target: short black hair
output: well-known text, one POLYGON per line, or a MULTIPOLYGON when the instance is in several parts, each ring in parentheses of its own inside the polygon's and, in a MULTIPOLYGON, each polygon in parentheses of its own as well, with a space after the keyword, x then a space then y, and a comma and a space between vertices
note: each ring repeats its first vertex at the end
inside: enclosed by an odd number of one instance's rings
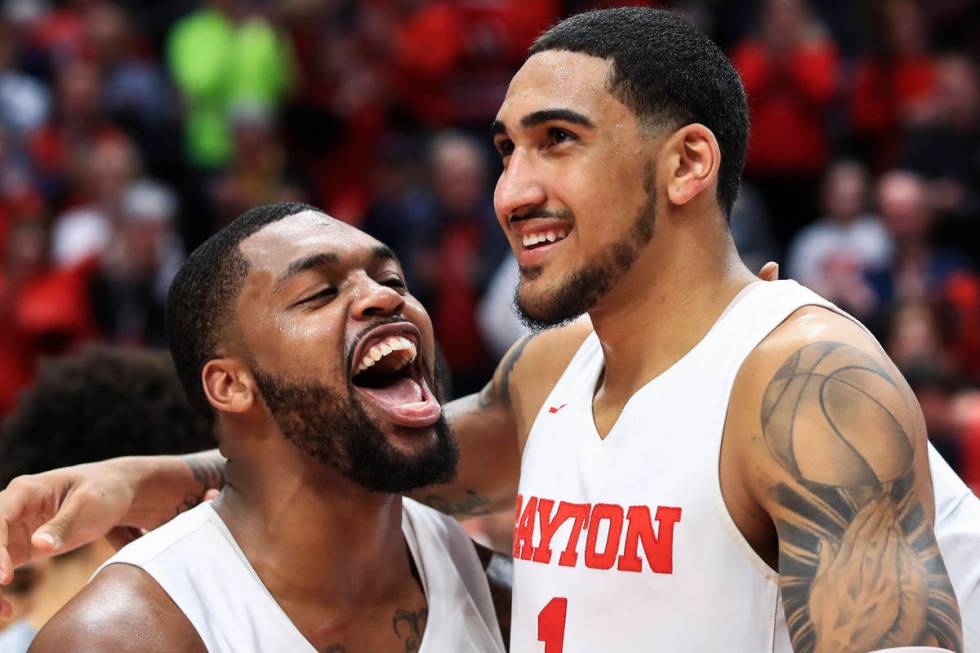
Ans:
POLYGON ((167 352, 98 345, 69 356, 42 360, 35 382, 20 394, 15 408, 5 419, 0 430, 0 488, 18 475, 37 473, 54 468, 128 455, 178 454, 198 451, 215 445, 209 421, 191 408, 167 352))
POLYGON ((640 120, 659 128, 674 128, 695 122, 702 123, 716 135, 721 153, 717 195, 719 205, 727 218, 737 196, 749 133, 749 116, 746 96, 739 76, 724 53, 707 37, 679 16, 669 11, 637 7, 624 7, 583 13, 565 19, 544 32, 529 49, 529 56, 551 50, 576 52, 612 61, 612 70, 608 84, 610 92, 637 115, 640 120))
POLYGON ((323 211, 304 203, 281 203, 256 207, 243 213, 193 251, 175 277, 168 294, 166 317, 168 342, 178 375, 193 406, 205 416, 214 417, 201 384, 201 371, 208 361, 221 355, 220 345, 226 337, 230 319, 233 315, 232 306, 242 287, 248 272, 248 264, 239 248, 240 243, 269 224, 305 211, 323 211))

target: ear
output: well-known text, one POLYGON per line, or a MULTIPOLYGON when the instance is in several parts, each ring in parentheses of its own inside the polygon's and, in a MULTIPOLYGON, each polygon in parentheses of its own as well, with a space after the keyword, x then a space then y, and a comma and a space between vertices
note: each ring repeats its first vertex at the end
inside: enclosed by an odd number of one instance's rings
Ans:
POLYGON ((202 371, 202 381, 205 394, 210 404, 219 412, 238 413, 243 413, 251 409, 255 401, 254 381, 249 371, 237 359, 227 358, 208 360, 202 371))
POLYGON ((667 180, 667 197, 672 204, 680 206, 685 205, 704 191, 715 187, 720 163, 720 151, 716 137, 710 129, 700 123, 693 123, 684 126, 672 135, 667 144, 667 153, 669 178, 667 180))

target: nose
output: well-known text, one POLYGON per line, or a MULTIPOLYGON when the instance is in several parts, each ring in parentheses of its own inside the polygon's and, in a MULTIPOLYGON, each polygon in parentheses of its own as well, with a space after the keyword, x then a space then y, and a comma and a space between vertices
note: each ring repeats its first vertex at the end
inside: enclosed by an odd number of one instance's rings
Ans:
POLYGON ((402 311, 406 299, 394 288, 380 284, 369 277, 362 280, 356 291, 357 295, 354 300, 351 309, 353 319, 360 320, 397 315, 402 311))
POLYGON ((544 205, 547 200, 547 194, 544 186, 539 177, 540 173, 533 161, 522 149, 518 148, 511 156, 499 178, 494 193, 494 202, 498 219, 505 230, 511 216, 522 216, 544 205))

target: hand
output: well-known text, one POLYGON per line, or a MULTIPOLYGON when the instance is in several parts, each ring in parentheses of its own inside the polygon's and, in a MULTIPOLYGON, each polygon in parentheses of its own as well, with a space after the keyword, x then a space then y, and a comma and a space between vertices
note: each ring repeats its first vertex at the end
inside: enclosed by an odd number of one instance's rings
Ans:
POLYGON ((816 652, 833 651, 837 653, 858 653, 881 648, 886 644, 894 646, 905 645, 925 626, 928 585, 923 565, 905 541, 893 503, 879 498, 871 501, 860 510, 848 528, 837 551, 829 542, 822 542, 819 553, 819 563, 809 599, 810 614, 816 636, 816 652))
MULTIPOLYGON (((113 531, 110 541, 116 546, 134 538, 139 531, 129 526, 113 530, 123 522, 132 505, 137 485, 129 476, 121 458, 113 461, 80 465, 17 478, 0 494, 0 583, 9 584, 13 579, 13 570, 31 560, 71 551, 113 531)), ((11 605, 0 595, 0 616, 7 617, 11 612, 11 605)))
POLYGON ((779 279, 779 264, 773 261, 769 261, 761 268, 757 275, 762 281, 775 281, 779 279))

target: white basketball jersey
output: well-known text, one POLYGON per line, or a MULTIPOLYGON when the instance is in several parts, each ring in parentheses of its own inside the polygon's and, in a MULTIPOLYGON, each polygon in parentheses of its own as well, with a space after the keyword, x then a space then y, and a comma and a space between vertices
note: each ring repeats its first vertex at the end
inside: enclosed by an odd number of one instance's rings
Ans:
MULTIPOLYGON (((814 305, 840 310, 794 281, 756 282, 740 293, 706 336, 677 363, 636 392, 605 439, 598 437, 592 414, 593 393, 605 362, 596 334, 588 336, 541 408, 524 449, 514 541, 514 591, 511 652, 516 653, 642 653, 657 651, 762 653, 791 651, 778 589, 778 576, 748 545, 734 523, 723 500, 719 478, 719 453, 731 388, 744 359, 775 328, 801 306, 814 305)), ((980 653, 980 503, 931 447, 929 453, 937 504, 936 532, 962 609, 968 653, 980 653)))
MULTIPOLYGON (((120 563, 135 565, 150 575, 166 592, 198 632, 209 653, 316 653, 315 649, 291 621, 267 589, 210 503, 203 503, 121 549, 106 565, 120 563)), ((428 617, 419 653, 500 653, 504 650, 484 571, 471 540, 454 520, 407 498, 403 502, 402 531, 416 565, 428 603, 428 617)))

